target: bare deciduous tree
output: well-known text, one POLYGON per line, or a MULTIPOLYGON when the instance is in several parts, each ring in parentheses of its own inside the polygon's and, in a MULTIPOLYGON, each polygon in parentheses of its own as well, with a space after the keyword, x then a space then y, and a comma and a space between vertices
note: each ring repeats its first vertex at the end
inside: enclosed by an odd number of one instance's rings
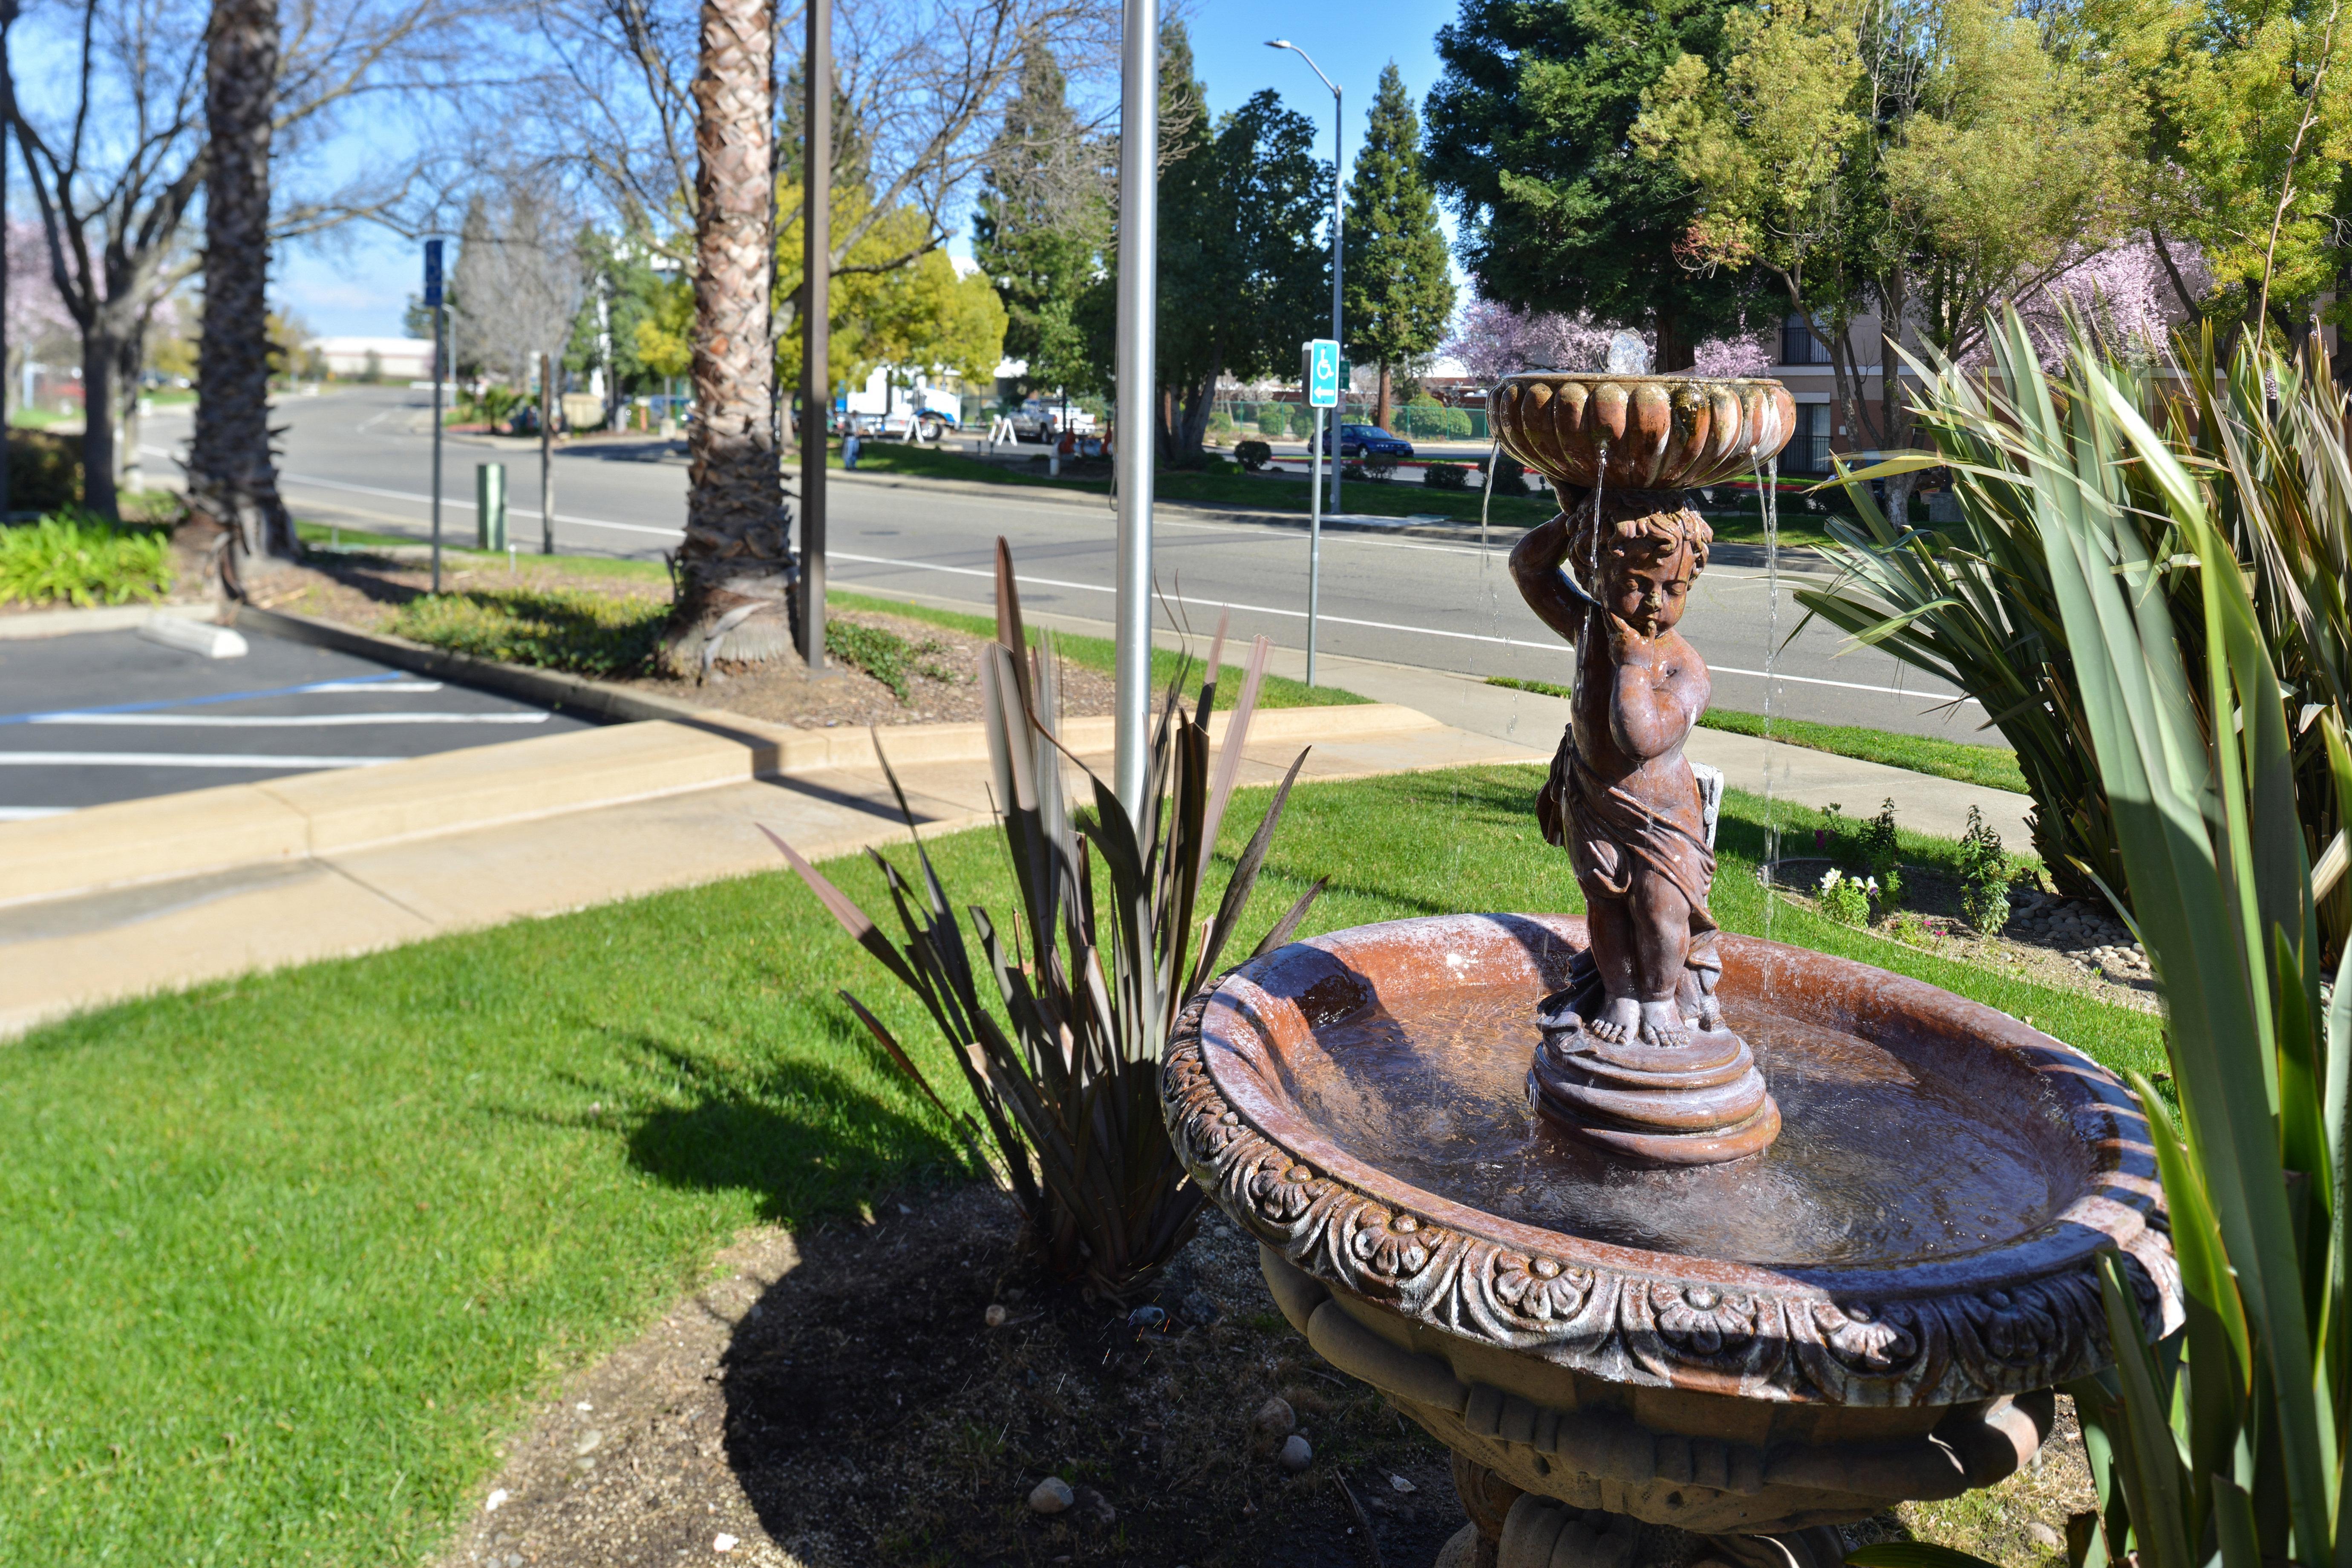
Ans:
MULTIPOLYGON (((116 422, 144 358, 144 331, 160 300, 198 270, 202 258, 185 244, 184 223, 209 174, 206 106, 209 6, 196 0, 66 0, 29 14, 0 51, 0 120, 18 141, 47 238, 51 276, 80 332, 88 426, 84 441, 87 502, 102 514, 115 512, 116 422), (16 62, 37 57, 43 68, 28 82, 16 62)), ((277 90, 268 127, 277 151, 324 129, 336 110, 363 97, 403 93, 446 79, 463 52, 451 38, 471 0, 298 0, 279 23, 277 90)), ((406 192, 410 169, 376 167, 356 183, 300 199, 275 203, 268 228, 273 240, 313 232, 355 217, 392 213, 406 192)), ((239 324, 259 333, 257 316, 239 324)))

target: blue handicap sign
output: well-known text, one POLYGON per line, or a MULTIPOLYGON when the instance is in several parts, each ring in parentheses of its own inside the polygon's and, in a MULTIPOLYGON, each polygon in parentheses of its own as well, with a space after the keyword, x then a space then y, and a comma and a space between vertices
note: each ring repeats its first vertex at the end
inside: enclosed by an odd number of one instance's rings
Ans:
POLYGON ((1309 361, 1307 394, 1309 405, 1318 407, 1335 407, 1339 401, 1339 344, 1334 340, 1312 340, 1307 345, 1309 361))
POLYGON ((428 308, 437 308, 443 303, 443 239, 428 238, 425 243, 424 304, 428 308))

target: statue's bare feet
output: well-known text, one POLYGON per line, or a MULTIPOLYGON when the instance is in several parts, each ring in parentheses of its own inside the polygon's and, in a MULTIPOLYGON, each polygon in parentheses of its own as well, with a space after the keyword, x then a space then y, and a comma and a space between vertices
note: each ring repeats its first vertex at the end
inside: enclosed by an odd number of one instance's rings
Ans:
POLYGON ((1688 1047, 1693 1043, 1693 1035, 1676 1003, 1670 999, 1665 1001, 1642 1003, 1639 1007, 1641 1037, 1647 1043, 1661 1048, 1675 1048, 1688 1047))
POLYGON ((1613 998, 1605 1003, 1598 1016, 1588 1023, 1587 1028, 1594 1037, 1605 1044, 1622 1044, 1633 1038, 1642 1023, 1642 1006, 1631 998, 1613 998))

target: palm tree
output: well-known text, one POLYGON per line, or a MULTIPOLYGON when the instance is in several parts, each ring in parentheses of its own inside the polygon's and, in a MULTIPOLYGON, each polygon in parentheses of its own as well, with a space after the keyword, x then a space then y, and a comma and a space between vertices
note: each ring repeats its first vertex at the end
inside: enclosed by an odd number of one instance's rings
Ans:
POLYGON ((677 561, 679 589, 667 641, 673 658, 706 669, 715 657, 756 663, 791 651, 793 573, 773 429, 772 314, 773 265, 772 8, 758 0, 702 0, 697 79, 696 312, 692 368, 696 411, 691 430, 688 526, 677 561))
POLYGON ((265 313, 269 254, 270 153, 279 70, 278 0, 214 0, 207 39, 205 305, 198 363, 198 392, 188 489, 191 521, 215 533, 223 576, 234 589, 241 563, 249 557, 291 556, 297 549, 291 522, 278 492, 268 425, 269 342, 265 313))

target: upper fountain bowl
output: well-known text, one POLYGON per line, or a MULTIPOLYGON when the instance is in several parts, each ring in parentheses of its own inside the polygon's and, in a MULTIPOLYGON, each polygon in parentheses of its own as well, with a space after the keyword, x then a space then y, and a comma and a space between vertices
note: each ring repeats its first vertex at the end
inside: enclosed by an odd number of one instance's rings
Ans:
POLYGON ((1770 379, 1721 379, 1595 373, 1536 372, 1507 378, 1493 390, 1490 415, 1504 448, 1559 486, 1664 490, 1714 484, 1747 473, 1777 456, 1794 432, 1794 402, 1785 386, 1770 379))

